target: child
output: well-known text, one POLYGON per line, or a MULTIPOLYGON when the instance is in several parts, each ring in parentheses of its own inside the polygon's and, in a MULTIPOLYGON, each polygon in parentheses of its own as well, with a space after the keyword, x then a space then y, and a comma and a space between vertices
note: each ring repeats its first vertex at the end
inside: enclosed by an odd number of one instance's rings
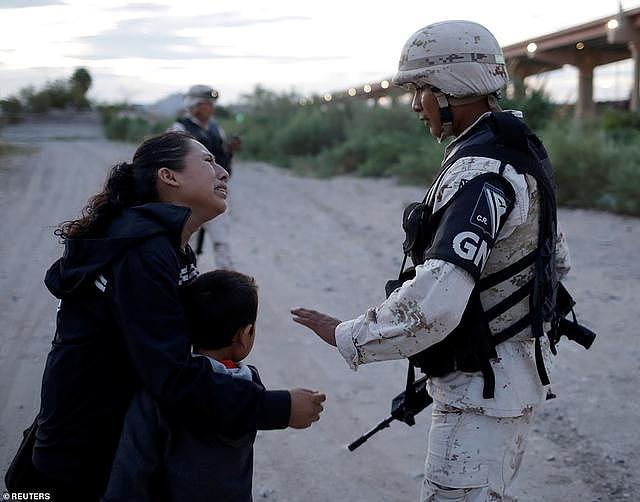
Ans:
MULTIPOLYGON (((126 416, 120 441, 113 465, 110 479, 103 501, 154 501, 159 500, 182 501, 252 501, 253 447, 255 432, 239 437, 227 437, 210 430, 197 431, 189 429, 165 414, 149 394, 141 392, 134 399, 126 416)), ((182 290, 182 302, 192 335, 193 357, 207 357, 214 371, 253 381, 257 385, 262 386, 257 370, 241 362, 253 348, 258 303, 257 288, 253 278, 233 271, 217 270, 200 276, 182 290)))

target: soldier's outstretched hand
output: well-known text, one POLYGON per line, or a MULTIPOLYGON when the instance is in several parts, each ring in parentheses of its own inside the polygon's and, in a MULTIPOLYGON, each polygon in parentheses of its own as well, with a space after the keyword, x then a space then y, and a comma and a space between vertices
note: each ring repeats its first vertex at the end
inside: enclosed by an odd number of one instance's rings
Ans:
POLYGON ((336 346, 335 328, 341 323, 341 321, 333 317, 314 310, 302 308, 291 309, 291 313, 295 322, 307 327, 313 331, 323 340, 327 343, 333 346, 336 346))

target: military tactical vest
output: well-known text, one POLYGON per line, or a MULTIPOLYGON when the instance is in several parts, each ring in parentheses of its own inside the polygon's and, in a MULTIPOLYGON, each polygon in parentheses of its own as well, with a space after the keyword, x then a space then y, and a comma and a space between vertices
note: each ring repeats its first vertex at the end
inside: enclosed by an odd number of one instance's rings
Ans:
MULTIPOLYGON (((413 275, 411 270, 404 271, 407 256, 411 257, 414 267, 430 259, 442 257, 433 241, 438 231, 450 222, 441 220, 446 216, 451 200, 433 214, 436 188, 451 166, 458 160, 465 157, 483 157, 500 161, 498 174, 490 173, 483 188, 498 197, 509 190, 513 191, 509 182, 504 179, 501 186, 498 182, 508 164, 519 174, 532 176, 537 184, 540 204, 537 247, 527 255, 495 273, 480 278, 479 274, 460 323, 444 340, 409 358, 411 364, 430 377, 439 377, 455 371, 482 372, 484 380, 483 398, 493 398, 495 388, 495 377, 489 360, 497 357, 496 346, 530 327, 535 343, 535 359, 541 382, 546 385, 550 382, 542 359, 541 338, 548 335, 555 353, 556 331, 559 321, 556 306, 557 281, 555 259, 557 216, 555 188, 548 156, 541 142, 520 119, 507 112, 494 113, 479 124, 480 131, 458 146, 445 161, 440 174, 421 203, 413 203, 405 209, 403 221, 406 237, 403 247, 405 255, 399 280, 388 282, 387 295, 413 275), (485 311, 480 301, 481 293, 533 266, 533 278, 499 303, 485 311), (488 324, 528 296, 529 312, 509 326, 493 334, 488 324), (543 327, 544 322, 550 322, 551 332, 545 333, 543 327)), ((494 218, 491 236, 495 242, 499 230, 498 219, 494 218)), ((477 211, 470 213, 477 218, 479 228, 488 218, 477 211)), ((481 263, 483 256, 479 253, 476 262, 481 263)), ((484 174, 471 180, 477 182, 484 174)), ((463 186, 451 199, 463 191, 463 186)), ((444 259, 457 265, 456 260, 444 259)), ((501 202, 509 199, 506 193, 501 202)))

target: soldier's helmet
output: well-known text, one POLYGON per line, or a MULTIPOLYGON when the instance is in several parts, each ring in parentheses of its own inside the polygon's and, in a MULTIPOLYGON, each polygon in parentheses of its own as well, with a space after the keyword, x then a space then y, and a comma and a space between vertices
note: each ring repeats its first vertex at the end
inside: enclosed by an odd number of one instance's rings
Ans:
POLYGON ((440 91, 448 97, 459 98, 490 95, 496 93, 507 84, 509 80, 503 54, 500 46, 491 32, 483 26, 474 22, 457 20, 441 22, 429 25, 415 32, 408 40, 402 50, 397 73, 392 80, 395 84, 403 86, 429 87, 440 91))

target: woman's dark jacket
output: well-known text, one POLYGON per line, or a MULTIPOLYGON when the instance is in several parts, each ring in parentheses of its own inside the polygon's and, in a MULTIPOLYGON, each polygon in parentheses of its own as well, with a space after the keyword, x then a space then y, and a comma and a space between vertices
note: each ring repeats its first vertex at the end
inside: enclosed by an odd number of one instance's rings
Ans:
POLYGON ((72 482, 79 479, 103 487, 107 480, 127 408, 135 390, 145 389, 166 413, 195 428, 204 427, 235 434, 262 429, 286 428, 290 412, 290 398, 287 391, 266 391, 251 382, 213 372, 206 358, 191 358, 188 331, 178 296, 178 286, 194 276, 195 260, 192 252, 183 253, 180 248, 182 230, 191 210, 186 208, 162 203, 151 203, 126 210, 112 222, 102 238, 67 240, 64 255, 47 271, 45 285, 60 301, 55 335, 43 375, 41 407, 33 459, 36 466, 51 478, 72 482))

